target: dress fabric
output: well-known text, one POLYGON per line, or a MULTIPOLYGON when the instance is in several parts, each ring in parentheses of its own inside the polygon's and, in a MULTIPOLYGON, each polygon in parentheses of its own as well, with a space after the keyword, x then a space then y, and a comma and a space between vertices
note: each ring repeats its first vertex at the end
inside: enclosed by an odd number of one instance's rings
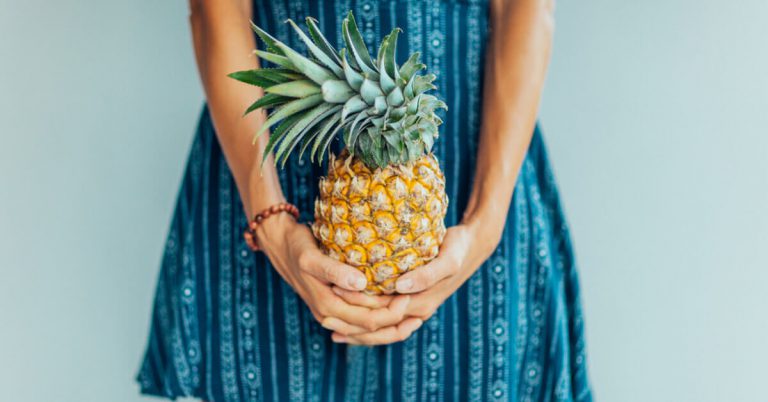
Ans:
MULTIPOLYGON (((263 254, 250 252, 241 235, 247 223, 233 179, 217 139, 208 111, 204 108, 191 149, 162 260, 147 349, 137 377, 142 393, 167 397, 193 396, 210 402, 257 401, 590 401, 578 280, 569 234, 538 127, 520 170, 502 240, 489 260, 408 340, 387 346, 367 347, 332 343, 329 332, 317 323, 303 302, 275 271, 263 254)), ((478 145, 485 45, 488 32, 488 4, 483 0, 425 1, 403 0, 361 1, 254 0, 254 21, 294 48, 306 49, 283 20, 314 16, 331 42, 341 43, 339 27, 348 10, 353 10, 369 50, 396 25, 403 29, 396 53, 402 63, 412 51, 420 51, 429 71, 437 75, 437 95, 449 104, 434 151, 445 173, 450 201, 445 225, 452 226, 460 220, 470 192, 478 145)), ((293 156, 279 175, 288 200, 300 207, 300 221, 311 222, 318 181, 326 169, 293 156)))

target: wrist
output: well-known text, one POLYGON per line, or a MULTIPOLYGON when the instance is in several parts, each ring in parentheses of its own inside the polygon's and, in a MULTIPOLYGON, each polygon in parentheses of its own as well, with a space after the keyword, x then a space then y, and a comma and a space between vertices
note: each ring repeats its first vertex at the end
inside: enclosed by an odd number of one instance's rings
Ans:
POLYGON ((484 260, 491 255, 501 240, 504 228, 505 219, 500 219, 497 214, 475 213, 476 214, 466 215, 462 220, 461 224, 466 227, 470 238, 473 244, 471 249, 476 256, 472 260, 477 259, 484 260))
POLYGON ((295 205, 285 202, 280 202, 269 207, 256 214, 249 222, 248 226, 244 234, 245 239, 249 247, 254 251, 258 251, 264 249, 265 243, 265 239, 279 239, 284 238, 285 232, 288 222, 295 222, 299 214, 297 207, 295 205))
POLYGON ((254 218, 254 215, 263 211, 274 205, 285 202, 286 200, 282 192, 278 178, 271 161, 267 161, 264 166, 257 164, 252 167, 249 175, 246 193, 243 198, 246 213, 249 220, 254 218))
POLYGON ((256 228, 254 232, 257 240, 263 248, 268 248, 274 244, 279 244, 284 242, 291 227, 297 223, 294 217, 288 213, 281 213, 271 217, 256 228))

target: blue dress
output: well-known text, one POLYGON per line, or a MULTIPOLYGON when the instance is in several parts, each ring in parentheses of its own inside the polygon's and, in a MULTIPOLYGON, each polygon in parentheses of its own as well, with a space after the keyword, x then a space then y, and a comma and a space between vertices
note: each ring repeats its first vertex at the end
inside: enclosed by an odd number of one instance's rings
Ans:
MULTIPOLYGON (((279 277, 263 254, 249 251, 241 234, 247 223, 233 179, 216 137, 208 111, 204 110, 197 130, 164 251, 146 353, 137 378, 143 393, 168 397, 192 396, 212 402, 255 401, 590 401, 578 280, 568 231, 541 136, 537 128, 518 177, 502 240, 490 259, 407 341, 386 346, 370 347, 335 344, 290 287, 279 277)), ((398 58, 402 63, 410 52, 419 51, 430 72, 437 74, 438 95, 449 104, 434 151, 445 173, 450 204, 445 224, 454 225, 459 221, 471 190, 480 127, 484 55, 488 28, 488 6, 485 0, 360 0, 356 1, 254 0, 254 21, 291 46, 305 49, 283 20, 315 16, 331 41, 341 42, 338 32, 344 14, 353 9, 369 49, 396 25, 405 29, 398 44, 398 58)), ((299 207, 302 221, 311 221, 318 179, 327 169, 293 157, 279 175, 288 200, 299 207)))

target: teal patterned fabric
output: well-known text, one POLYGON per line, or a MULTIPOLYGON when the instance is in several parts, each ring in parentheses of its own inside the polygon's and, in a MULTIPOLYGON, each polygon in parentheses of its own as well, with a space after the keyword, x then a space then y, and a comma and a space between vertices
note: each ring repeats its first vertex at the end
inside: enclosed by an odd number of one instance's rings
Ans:
MULTIPOLYGON (((143 393, 168 397, 192 396, 213 402, 256 401, 590 401, 578 280, 567 227, 538 128, 520 171, 502 241, 489 260, 407 341, 387 346, 364 347, 335 344, 290 287, 279 277, 263 254, 250 252, 240 236, 247 223, 231 174, 216 137, 208 111, 204 109, 192 147, 167 240, 159 278, 147 350, 137 378, 143 393)), ((294 48, 304 49, 282 20, 315 16, 331 41, 341 42, 338 33, 343 15, 353 9, 369 48, 396 25, 405 29, 397 48, 401 62, 413 51, 420 51, 431 72, 437 75, 438 94, 449 106, 435 151, 445 172, 450 203, 446 225, 457 224, 468 201, 477 152, 481 112, 484 55, 488 29, 488 5, 482 0, 426 1, 403 0, 361 1, 254 0, 254 21, 294 48)), ((301 221, 311 221, 317 181, 326 169, 293 157, 280 175, 288 200, 301 208, 301 221)))

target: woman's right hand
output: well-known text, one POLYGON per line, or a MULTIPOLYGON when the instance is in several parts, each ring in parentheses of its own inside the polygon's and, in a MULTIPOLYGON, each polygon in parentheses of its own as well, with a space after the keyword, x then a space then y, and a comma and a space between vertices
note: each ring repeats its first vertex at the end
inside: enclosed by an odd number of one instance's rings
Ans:
POLYGON ((256 228, 256 236, 259 246, 266 254, 272 264, 278 272, 298 294, 307 305, 314 316, 323 326, 345 335, 354 335, 364 333, 399 324, 404 320, 410 297, 367 296, 360 293, 360 299, 365 299, 357 305, 349 304, 332 290, 332 285, 352 291, 361 291, 366 287, 367 281, 365 275, 353 267, 342 263, 322 253, 312 233, 306 225, 297 223, 290 214, 282 213, 271 217, 256 228))

